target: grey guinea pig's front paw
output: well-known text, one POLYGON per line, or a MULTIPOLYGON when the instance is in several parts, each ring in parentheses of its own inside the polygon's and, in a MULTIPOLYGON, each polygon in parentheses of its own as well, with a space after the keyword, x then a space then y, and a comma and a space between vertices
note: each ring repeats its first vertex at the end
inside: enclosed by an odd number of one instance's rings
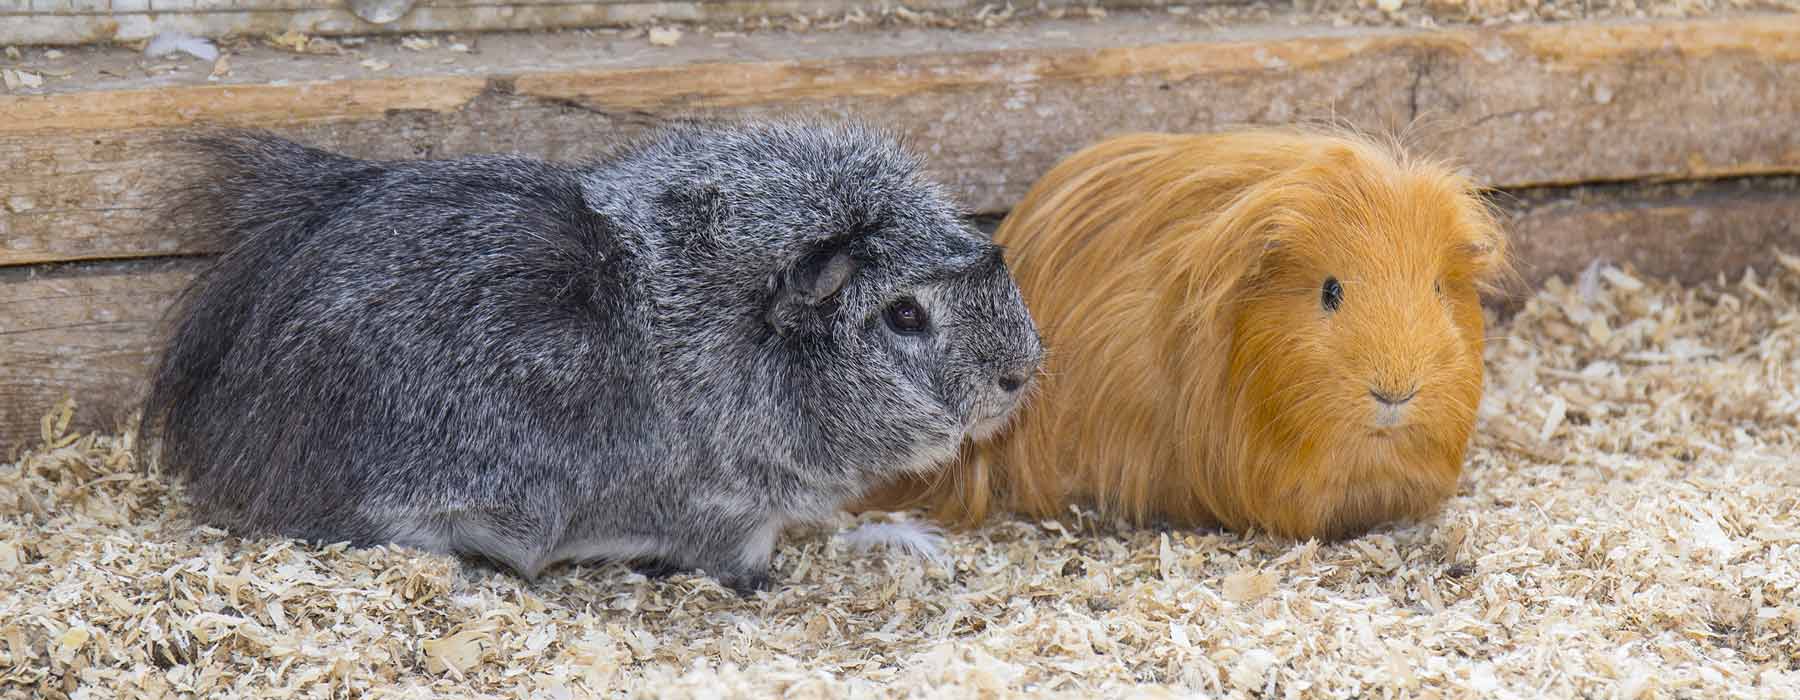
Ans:
MULTIPOLYGON (((721 585, 746 598, 751 597, 758 591, 773 590, 773 580, 767 571, 751 571, 734 572, 729 570, 713 576, 721 585)), ((662 581, 681 574, 698 574, 702 570, 661 559, 641 559, 625 562, 626 567, 631 571, 653 581, 662 581)))
POLYGON ((770 573, 766 571, 753 572, 727 573, 719 575, 717 579, 721 584, 743 598, 751 598, 759 591, 772 591, 775 584, 770 573))
POLYGON ((487 557, 476 554, 459 554, 456 558, 460 565, 459 570, 466 581, 482 581, 499 577, 514 578, 523 581, 529 580, 521 576, 515 571, 487 557))

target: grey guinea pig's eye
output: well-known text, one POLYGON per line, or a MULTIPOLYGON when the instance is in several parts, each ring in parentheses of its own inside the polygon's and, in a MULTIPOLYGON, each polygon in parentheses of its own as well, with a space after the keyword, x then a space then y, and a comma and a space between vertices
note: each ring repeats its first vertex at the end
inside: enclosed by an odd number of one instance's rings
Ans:
POLYGON ((1343 302, 1343 290, 1341 285, 1335 277, 1327 277, 1323 284, 1321 295, 1321 305, 1327 311, 1336 311, 1343 302))
POLYGON ((890 304, 884 312, 886 322, 894 332, 904 334, 919 334, 925 332, 929 324, 929 320, 925 309, 913 299, 903 297, 890 304))

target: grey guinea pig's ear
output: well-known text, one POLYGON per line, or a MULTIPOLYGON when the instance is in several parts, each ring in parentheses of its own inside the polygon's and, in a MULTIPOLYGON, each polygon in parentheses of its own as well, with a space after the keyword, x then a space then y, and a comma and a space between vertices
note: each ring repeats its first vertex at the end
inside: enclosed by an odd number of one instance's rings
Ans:
POLYGON ((716 184, 709 182, 700 182, 673 186, 661 193, 656 199, 657 205, 669 226, 681 234, 692 234, 708 230, 722 218, 723 204, 716 184))
POLYGON ((831 242, 811 250, 778 275, 774 283, 774 295, 767 317, 768 322, 780 333, 785 334, 795 326, 804 314, 828 301, 842 289, 860 266, 843 242, 831 242))

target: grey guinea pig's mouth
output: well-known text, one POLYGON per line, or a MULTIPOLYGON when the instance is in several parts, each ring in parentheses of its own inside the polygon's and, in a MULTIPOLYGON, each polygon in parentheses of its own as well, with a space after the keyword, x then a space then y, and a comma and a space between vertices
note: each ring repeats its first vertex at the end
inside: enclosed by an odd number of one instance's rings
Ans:
POLYGON ((981 419, 975 422, 965 431, 968 437, 977 440, 984 440, 999 432, 1010 422, 1010 416, 1006 414, 981 419))
POLYGON ((974 440, 984 440, 1003 430, 1016 418, 1023 400, 1017 400, 1005 406, 987 411, 985 415, 976 415, 965 430, 966 434, 974 440))

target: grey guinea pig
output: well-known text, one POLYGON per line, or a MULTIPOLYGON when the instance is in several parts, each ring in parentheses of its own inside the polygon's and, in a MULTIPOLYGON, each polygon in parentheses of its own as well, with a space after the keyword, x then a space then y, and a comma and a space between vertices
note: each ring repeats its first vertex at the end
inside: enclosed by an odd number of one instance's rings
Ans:
POLYGON ((169 209, 174 224, 226 236, 228 250, 185 291, 141 415, 146 457, 182 479, 198 519, 233 531, 366 546, 389 543, 488 560, 529 580, 561 561, 622 560, 651 573, 700 570, 741 593, 769 587, 772 553, 784 525, 827 517, 873 485, 947 463, 965 440, 984 438, 1005 422, 1033 383, 1042 355, 1039 337, 998 247, 967 224, 915 157, 880 130, 854 124, 761 123, 668 128, 601 162, 576 167, 516 156, 407 161, 360 161, 255 132, 217 132, 184 139, 199 166, 169 209))

